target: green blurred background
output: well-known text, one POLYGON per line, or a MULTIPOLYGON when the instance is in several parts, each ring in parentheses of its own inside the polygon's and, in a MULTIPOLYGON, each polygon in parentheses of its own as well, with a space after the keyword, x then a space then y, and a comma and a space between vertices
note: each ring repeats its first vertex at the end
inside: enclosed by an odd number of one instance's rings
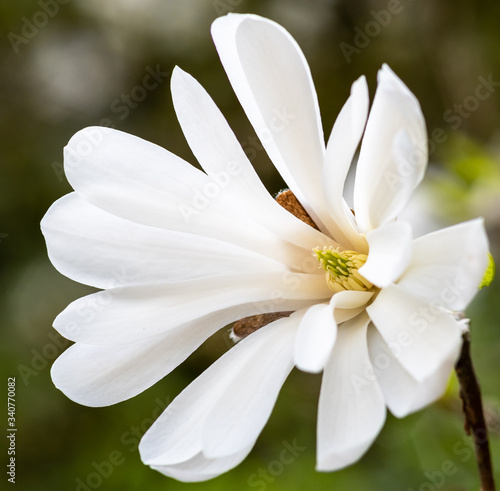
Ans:
MULTIPOLYGON (((348 95, 352 81, 365 73, 373 96, 378 68, 386 61, 420 99, 431 140, 431 166, 409 213, 419 213, 418 228, 426 230, 481 215, 485 217, 494 257, 499 258, 500 214, 500 5, 499 1, 363 0, 61 0, 19 1, 0 3, 1 44, 0 115, 1 135, 0 221, 2 354, 1 365, 6 403, 8 377, 17 377, 17 488, 24 490, 191 490, 253 489, 284 490, 478 490, 474 458, 464 434, 456 381, 452 378, 447 396, 433 406, 401 421, 390 416, 379 438, 359 464, 333 474, 315 473, 315 422, 320 377, 294 371, 284 387, 272 416, 250 456, 238 468, 208 483, 180 484, 142 465, 137 450, 138 439, 165 405, 228 347, 227 335, 217 334, 176 371, 137 398, 112 407, 96 409, 76 405, 53 387, 49 372, 52 361, 70 344, 51 330, 52 320, 70 301, 92 291, 59 275, 48 261, 38 223, 51 203, 71 190, 62 171, 62 149, 74 132, 88 125, 105 124, 150 140, 194 162, 174 115, 169 88, 169 75, 176 64, 192 74, 206 87, 228 119, 269 190, 275 193, 283 184, 264 153, 254 142, 252 130, 230 87, 210 39, 209 28, 215 17, 230 12, 253 12, 276 20, 289 30, 303 48, 316 83, 326 134, 348 95), (155 90, 138 89, 149 67, 168 74, 155 90), (280 461, 283 450, 295 442, 298 449, 292 463, 280 461)), ((481 382, 489 421, 497 478, 500 482, 500 335, 498 331, 499 289, 497 281, 480 293, 468 311, 472 321, 474 359, 481 382)), ((7 462, 7 443, 4 437, 3 461, 7 462)))

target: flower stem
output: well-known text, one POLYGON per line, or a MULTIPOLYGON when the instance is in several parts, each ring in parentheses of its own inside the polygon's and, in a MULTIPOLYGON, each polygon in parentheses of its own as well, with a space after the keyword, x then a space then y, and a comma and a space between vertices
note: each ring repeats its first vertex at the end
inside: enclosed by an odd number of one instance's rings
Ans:
POLYGON ((460 385, 460 394, 463 404, 463 410, 465 417, 465 429, 467 434, 473 436, 475 445, 477 463, 478 467, 482 491, 495 491, 495 486, 489 446, 488 432, 484 416, 480 389, 478 381, 474 371, 470 351, 470 333, 468 330, 462 334, 463 343, 460 356, 455 366, 456 371, 460 385))

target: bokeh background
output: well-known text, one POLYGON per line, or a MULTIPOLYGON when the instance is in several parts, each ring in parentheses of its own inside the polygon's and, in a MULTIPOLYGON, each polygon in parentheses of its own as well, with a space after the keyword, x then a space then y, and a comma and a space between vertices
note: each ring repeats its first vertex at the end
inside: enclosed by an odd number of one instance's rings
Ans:
MULTIPOLYGON (((51 203, 71 190, 62 169, 62 149, 73 133, 85 126, 100 124, 123 130, 165 147, 195 163, 174 116, 169 87, 169 76, 175 64, 194 75, 206 88, 223 111, 271 193, 284 186, 264 152, 255 143, 254 134, 229 85, 210 38, 209 26, 216 17, 230 12, 251 12, 272 18, 286 27, 299 42, 309 61, 317 88, 326 134, 349 93, 351 82, 365 73, 373 96, 378 68, 386 61, 420 99, 430 135, 430 168, 409 213, 422 231, 481 215, 485 217, 494 257, 499 258, 500 210, 500 5, 496 0, 473 2, 462 0, 181 0, 21 0, 0 3, 0 131, 0 265, 2 342, 0 347, 4 402, 7 396, 7 377, 17 377, 17 488, 24 490, 246 490, 468 490, 479 489, 470 441, 465 437, 456 381, 452 377, 446 397, 432 406, 401 421, 389 416, 385 428, 366 456, 354 466, 333 474, 315 473, 315 430, 319 377, 294 371, 284 386, 275 410, 252 453, 241 466, 214 480, 198 484, 181 484, 141 465, 137 448, 138 438, 174 396, 229 347, 226 332, 214 336, 180 368, 140 396, 116 406, 97 409, 78 406, 53 387, 49 376, 51 362, 70 344, 51 329, 53 318, 71 301, 92 291, 59 275, 49 263, 38 223, 51 203), (138 88, 149 69, 163 72, 157 88, 146 91, 138 88), (290 445, 296 448, 292 461, 281 453, 290 445)), ((472 318, 473 354, 481 382, 490 426, 497 480, 500 481, 500 360, 499 289, 497 281, 479 294, 467 313, 472 318)), ((2 462, 7 462, 7 442, 3 437, 2 462)), ((7 422, 5 407, 1 426, 7 422)))

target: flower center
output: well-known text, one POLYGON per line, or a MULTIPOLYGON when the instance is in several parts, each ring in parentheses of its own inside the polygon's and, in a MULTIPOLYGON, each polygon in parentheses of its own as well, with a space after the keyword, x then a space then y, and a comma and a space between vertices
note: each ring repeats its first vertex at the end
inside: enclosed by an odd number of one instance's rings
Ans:
POLYGON ((349 250, 341 251, 330 246, 329 248, 325 247, 323 249, 315 248, 314 253, 319 262, 326 272, 326 278, 329 288, 335 292, 348 290, 365 291, 370 290, 374 285, 364 278, 358 271, 365 263, 368 255, 349 250))

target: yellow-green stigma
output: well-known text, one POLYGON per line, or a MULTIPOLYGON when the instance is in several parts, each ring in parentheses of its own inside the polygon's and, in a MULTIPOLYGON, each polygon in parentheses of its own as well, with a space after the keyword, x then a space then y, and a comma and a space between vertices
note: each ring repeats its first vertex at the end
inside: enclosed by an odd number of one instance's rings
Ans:
POLYGON ((326 278, 329 288, 335 292, 339 292, 347 290, 366 291, 371 289, 374 286, 360 274, 358 270, 364 265, 367 259, 367 255, 358 253, 350 250, 340 251, 331 247, 324 247, 323 249, 315 248, 314 253, 319 262, 326 272, 326 278))

